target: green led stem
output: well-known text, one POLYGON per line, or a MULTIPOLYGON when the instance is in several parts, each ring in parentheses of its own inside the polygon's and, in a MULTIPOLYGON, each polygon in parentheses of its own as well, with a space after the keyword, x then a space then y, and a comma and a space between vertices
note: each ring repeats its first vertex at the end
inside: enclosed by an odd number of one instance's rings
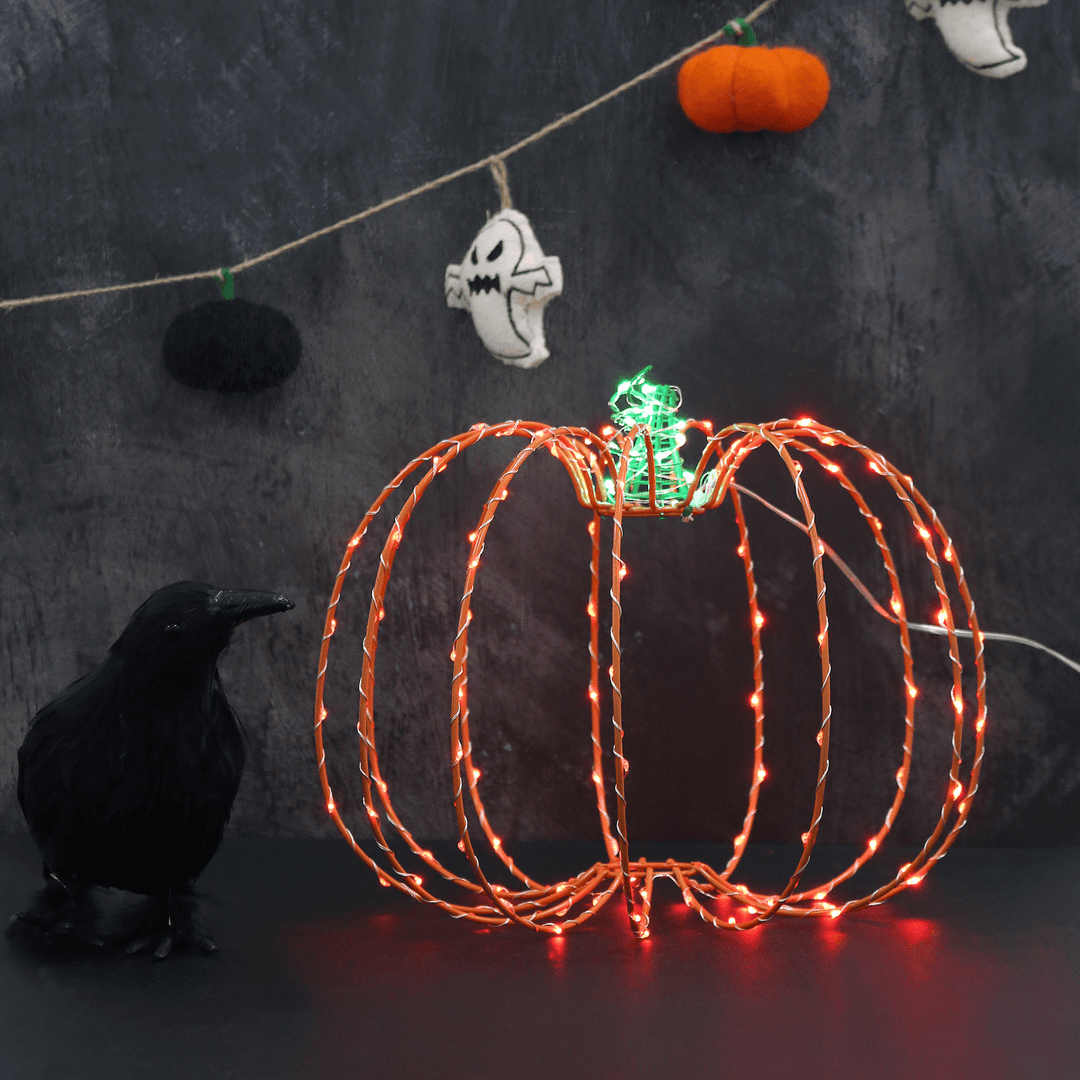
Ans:
MULTIPOLYGON (((651 369, 650 365, 630 380, 621 383, 609 401, 614 423, 625 433, 638 424, 647 428, 652 443, 655 475, 655 499, 658 506, 676 505, 686 498, 692 473, 686 470, 679 449, 685 441, 683 430, 684 420, 677 415, 682 401, 679 387, 646 382, 645 376, 651 369)), ((624 499, 628 505, 649 505, 648 457, 644 435, 639 435, 629 452, 624 499)), ((608 447, 618 468, 620 453, 617 441, 613 440, 608 447)), ((614 484, 609 480, 606 485, 608 498, 614 501, 614 484)))

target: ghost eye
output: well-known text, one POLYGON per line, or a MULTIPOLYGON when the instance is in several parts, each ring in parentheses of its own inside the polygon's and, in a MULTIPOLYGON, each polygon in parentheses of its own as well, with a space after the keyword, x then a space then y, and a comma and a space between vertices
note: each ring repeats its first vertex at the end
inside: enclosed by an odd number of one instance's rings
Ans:
MULTIPOLYGON (((494 261, 503 253, 503 241, 500 240, 498 244, 492 250, 487 257, 487 261, 494 261)), ((474 253, 474 263, 475 261, 475 251, 474 253)))
POLYGON ((471 260, 474 266, 478 261, 476 248, 474 248, 471 253, 471 260))

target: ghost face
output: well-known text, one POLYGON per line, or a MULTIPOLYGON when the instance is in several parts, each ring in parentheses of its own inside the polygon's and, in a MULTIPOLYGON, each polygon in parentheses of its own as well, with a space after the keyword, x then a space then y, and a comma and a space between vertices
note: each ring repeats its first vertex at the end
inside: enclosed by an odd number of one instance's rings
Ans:
POLYGON ((477 331, 488 350, 505 363, 521 367, 534 367, 548 357, 542 325, 542 307, 562 289, 561 265, 557 257, 544 256, 525 215, 507 208, 488 221, 469 248, 462 264, 449 266, 446 273, 445 288, 448 305, 469 310, 477 331))
POLYGON ((488 295, 493 291, 505 297, 513 273, 519 268, 525 247, 521 231, 512 221, 497 218, 481 231, 468 252, 462 268, 469 292, 470 300, 475 303, 475 297, 488 295))

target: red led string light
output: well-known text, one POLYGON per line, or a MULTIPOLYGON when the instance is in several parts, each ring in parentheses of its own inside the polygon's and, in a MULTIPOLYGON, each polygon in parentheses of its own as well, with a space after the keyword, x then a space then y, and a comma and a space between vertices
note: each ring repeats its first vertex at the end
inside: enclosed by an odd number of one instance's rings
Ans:
POLYGON ((747 930, 778 915, 831 917, 881 902, 922 880, 929 868, 946 853, 969 816, 983 760, 986 712, 983 639, 961 565, 937 514, 908 478, 879 455, 842 432, 806 418, 762 425, 734 424, 715 435, 707 422, 687 421, 708 439, 683 501, 664 507, 651 491, 647 504, 625 502, 625 481, 631 448, 640 437, 652 461, 650 432, 639 424, 624 435, 519 421, 489 426, 482 423, 433 447, 408 464, 379 495, 350 540, 334 584, 324 628, 316 688, 315 737, 318 766, 326 807, 340 832, 381 881, 454 916, 492 925, 514 923, 556 936, 584 922, 621 890, 631 927, 638 936, 647 938, 655 880, 673 880, 687 905, 718 930, 747 930), (522 466, 539 449, 547 449, 567 470, 580 503, 594 512, 590 522, 589 689, 594 784, 600 826, 608 858, 563 881, 545 885, 530 878, 516 864, 487 818, 472 757, 468 702, 468 636, 473 614, 471 601, 490 525, 522 466), (689 516, 718 508, 727 498, 732 504, 747 587, 753 657, 754 755, 746 812, 730 858, 720 873, 704 862, 629 862, 625 777, 629 767, 623 748, 621 593, 627 570, 622 554, 624 519, 645 516, 689 516), (471 867, 473 881, 454 873, 418 843, 396 813, 379 768, 374 719, 375 656, 393 562, 416 504, 437 476, 478 440, 514 436, 529 440, 497 479, 473 533, 455 637, 448 655, 453 664, 450 728, 450 758, 452 795, 462 851, 471 867), (748 455, 764 445, 775 450, 789 473, 805 521, 790 518, 809 538, 815 582, 821 679, 817 777, 813 804, 798 863, 780 893, 762 895, 731 879, 748 845, 764 778, 765 710, 763 627, 748 530, 736 474, 748 455), (898 626, 903 662, 904 741, 895 794, 883 823, 849 867, 820 886, 799 889, 815 844, 824 808, 832 717, 829 627, 823 559, 828 554, 880 612, 898 626), (910 775, 918 694, 905 600, 895 561, 882 526, 848 473, 827 452, 836 446, 854 451, 889 485, 907 513, 931 570, 952 667, 953 740, 947 785, 939 819, 916 858, 876 891, 838 905, 827 900, 836 886, 852 877, 881 849, 903 801, 910 775), (364 852, 343 820, 329 784, 322 730, 327 717, 323 694, 341 590, 354 553, 386 500, 416 471, 423 471, 395 518, 379 558, 365 634, 357 727, 363 807, 385 866, 364 852), (816 515, 802 479, 804 463, 813 462, 850 496, 874 537, 892 592, 889 615, 818 535, 816 515), (611 682, 616 820, 614 834, 609 820, 600 736, 599 645, 600 517, 612 517, 611 682), (960 777, 965 708, 957 630, 938 551, 951 569, 974 645, 975 681, 974 754, 966 786, 960 777), (409 850, 437 876, 472 893, 473 902, 452 903, 429 891, 422 876, 407 872, 387 837, 383 814, 409 850), (491 882, 480 867, 466 805, 465 789, 479 828, 493 853, 518 884, 513 888, 491 882), (706 906, 724 897, 736 905, 721 912, 706 906), (607 448, 613 437, 619 451, 617 464, 607 448))

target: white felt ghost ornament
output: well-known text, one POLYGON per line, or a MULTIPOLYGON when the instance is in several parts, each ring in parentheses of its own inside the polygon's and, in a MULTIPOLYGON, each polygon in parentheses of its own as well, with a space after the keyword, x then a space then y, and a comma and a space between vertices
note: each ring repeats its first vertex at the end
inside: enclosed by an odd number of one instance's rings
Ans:
POLYGON ((1011 8, 1043 6, 1048 0, 905 0, 907 10, 917 19, 933 18, 942 34, 949 49, 970 71, 990 77, 1003 78, 1023 70, 1027 63, 1026 53, 1014 43, 1007 19, 1011 8))
POLYGON ((546 347, 542 321, 544 304, 562 292, 563 278, 559 257, 544 255, 525 215, 508 207, 493 215, 481 229, 460 265, 452 264, 447 267, 444 282, 448 306, 468 310, 471 314, 475 328, 486 348, 505 364, 526 368, 536 367, 550 355, 546 347))

